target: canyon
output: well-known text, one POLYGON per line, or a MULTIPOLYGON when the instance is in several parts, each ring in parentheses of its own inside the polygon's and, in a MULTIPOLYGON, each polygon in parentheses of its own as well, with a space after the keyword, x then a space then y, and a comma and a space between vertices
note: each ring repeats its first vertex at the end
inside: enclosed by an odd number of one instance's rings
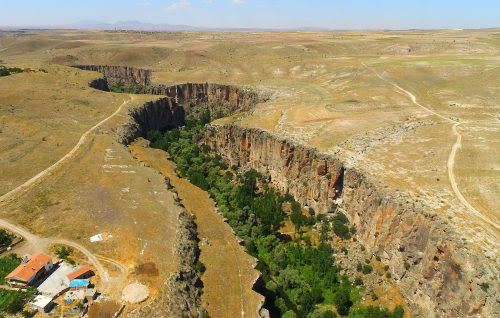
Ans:
MULTIPOLYGON (((283 193, 290 193, 298 202, 313 209, 318 213, 328 213, 333 205, 339 205, 356 227, 358 242, 366 248, 367 255, 378 255, 389 267, 415 315, 429 317, 436 313, 450 317, 480 313, 495 316, 497 308, 494 298, 486 297, 480 287, 480 278, 495 271, 495 267, 482 255, 475 254, 465 249, 458 233, 429 206, 407 194, 385 187, 360 170, 345 163, 342 159, 276 136, 261 129, 242 127, 237 125, 212 123, 206 126, 203 143, 225 159, 230 164, 246 169, 255 169, 268 177, 269 182, 283 193)), ((117 137, 122 143, 127 144, 139 137, 145 137, 150 130, 159 130, 182 126, 186 115, 198 115, 207 108, 211 113, 225 111, 225 115, 251 110, 259 99, 253 94, 235 87, 212 84, 183 84, 170 87, 163 86, 148 91, 168 96, 129 111, 130 120, 117 137)), ((124 83, 135 80, 135 76, 129 78, 125 76, 116 81, 124 83)))
MULTIPOLYGON (((26 71, 0 78, 0 161, 3 169, 0 178, 0 191, 3 195, 50 167, 78 145, 76 152, 37 183, 1 204, 1 218, 22 226, 39 236, 69 239, 126 268, 126 278, 114 277, 114 263, 103 262, 116 284, 112 299, 126 281, 142 281, 152 289, 151 301, 124 311, 124 316, 181 316, 184 311, 199 316, 208 296, 199 293, 196 241, 203 250, 222 248, 207 244, 197 214, 192 218, 182 196, 192 190, 174 192, 187 180, 174 179, 174 168, 150 164, 136 156, 136 142, 153 130, 183 129, 187 116, 212 117, 199 141, 230 166, 242 171, 257 170, 271 187, 289 195, 314 214, 331 217, 333 209, 344 213, 357 233, 344 244, 349 253, 341 263, 353 280, 357 274, 356 263, 377 259, 376 266, 387 267, 392 286, 403 295, 413 317, 495 317, 500 315, 498 224, 499 198, 498 165, 499 29, 482 30, 305 32, 194 32, 180 33, 88 32, 73 30, 46 30, 0 31, 0 64, 21 68, 26 71), (87 243, 89 236, 108 231, 114 238, 99 245, 87 243), (111 118, 79 141, 83 133, 112 114, 111 118), (142 271, 146 263, 158 271, 142 271)), ((252 294, 256 301, 246 306, 244 316, 259 315, 261 295, 252 294)), ((150 162, 171 162, 162 154, 144 146, 150 162)), ((244 288, 250 294, 257 273, 249 262, 245 267, 252 278, 244 288)), ((369 293, 378 281, 376 276, 364 295, 369 305, 386 305, 372 300, 369 293)), ((231 244, 239 240, 221 220, 229 234, 231 244)), ((342 259, 341 246, 334 246, 336 260, 342 259)))

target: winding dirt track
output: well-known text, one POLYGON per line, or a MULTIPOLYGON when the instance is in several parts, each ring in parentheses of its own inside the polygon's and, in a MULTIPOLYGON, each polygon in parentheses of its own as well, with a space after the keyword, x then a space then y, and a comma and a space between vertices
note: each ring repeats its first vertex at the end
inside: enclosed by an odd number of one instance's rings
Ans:
MULTIPOLYGON (((83 253, 99 274, 105 289, 109 281, 109 275, 98 259, 93 253, 83 246, 75 242, 69 240, 57 238, 46 238, 40 237, 30 232, 26 229, 20 226, 11 223, 5 220, 0 219, 0 228, 4 228, 23 237, 33 251, 46 251, 49 245, 58 244, 69 246, 83 253)), ((77 152, 85 143, 89 135, 95 131, 101 126, 122 111, 125 106, 135 98, 129 94, 129 99, 123 101, 116 111, 96 124, 88 130, 82 134, 77 144, 65 155, 52 165, 42 171, 22 184, 8 192, 0 197, 0 202, 5 202, 13 197, 26 191, 37 182, 42 180, 44 177, 49 176, 52 172, 74 156, 77 152)), ((123 275, 123 268, 117 265, 121 271, 123 275)))
POLYGON ((457 151, 461 147, 462 135, 458 132, 458 127, 461 123, 457 120, 452 119, 438 113, 432 109, 424 106, 418 102, 416 96, 407 90, 385 78, 375 70, 364 63, 361 64, 371 71, 380 79, 391 85, 409 97, 413 104, 423 109, 429 113, 438 117, 452 124, 453 124, 452 131, 456 137, 456 141, 453 145, 447 161, 447 168, 449 181, 456 197, 470 212, 483 221, 496 229, 497 231, 500 230, 500 226, 477 210, 470 204, 462 194, 456 181, 454 170, 455 159, 457 151))
POLYGON ((88 136, 96 130, 102 125, 115 116, 120 113, 124 106, 134 99, 133 95, 129 95, 129 99, 124 101, 118 108, 115 112, 98 123, 82 134, 77 144, 65 155, 61 158, 55 163, 28 180, 22 184, 11 190, 0 197, 0 202, 4 202, 15 195, 22 192, 27 190, 31 186, 46 176, 50 175, 51 173, 69 159, 72 158, 85 142, 88 136))

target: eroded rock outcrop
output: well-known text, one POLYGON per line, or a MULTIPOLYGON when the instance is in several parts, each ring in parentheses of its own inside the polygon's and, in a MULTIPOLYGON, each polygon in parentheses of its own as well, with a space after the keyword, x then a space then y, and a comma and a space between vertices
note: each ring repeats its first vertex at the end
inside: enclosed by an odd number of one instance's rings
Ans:
POLYGON ((322 154, 315 149, 296 144, 288 140, 278 138, 262 130, 246 128, 234 125, 210 125, 206 127, 205 143, 233 165, 254 169, 268 176, 271 183, 284 192, 289 192, 300 202, 322 213, 326 212, 334 201, 339 202, 351 221, 356 225, 358 242, 365 246, 368 252, 381 256, 384 263, 388 265, 414 313, 419 316, 430 317, 437 316, 460 317, 478 314, 485 316, 498 316, 497 294, 493 290, 488 293, 481 289, 479 285, 485 277, 494 277, 498 271, 494 263, 479 252, 473 252, 466 247, 459 235, 440 217, 423 203, 413 199, 410 195, 384 188, 362 171, 345 165, 336 157, 322 154))
MULTIPOLYGON (((144 87, 148 87, 151 83, 151 77, 152 73, 151 70, 145 69, 126 66, 97 65, 96 65, 75 65, 74 67, 84 70, 93 71, 99 72, 103 74, 104 78, 109 84, 118 85, 128 85, 132 84, 139 85, 144 87)), ((106 90, 99 87, 94 87, 91 82, 91 87, 98 88, 96 89, 106 90)))

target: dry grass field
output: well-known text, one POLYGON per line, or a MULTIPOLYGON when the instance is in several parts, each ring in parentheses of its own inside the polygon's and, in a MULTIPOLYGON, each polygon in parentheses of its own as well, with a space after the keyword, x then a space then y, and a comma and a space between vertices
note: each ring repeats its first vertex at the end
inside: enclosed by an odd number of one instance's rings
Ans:
MULTIPOLYGON (((271 101, 258 105, 253 111, 220 120, 248 127, 257 127, 340 156, 349 164, 360 168, 388 187, 407 192, 430 204, 452 226, 460 230, 472 249, 479 249, 498 263, 500 207, 500 29, 480 30, 267 33, 263 32, 163 33, 53 31, 0 32, 0 61, 6 65, 28 68, 32 71, 0 78, 0 195, 5 194, 57 161, 72 149, 83 133, 127 102, 124 110, 93 132, 75 156, 42 181, 1 206, 0 216, 46 237, 59 236, 80 242, 97 253, 117 260, 132 272, 134 267, 146 262, 154 262, 162 275, 172 270, 172 243, 177 211, 159 176, 133 159, 129 152, 114 140, 111 133, 125 117, 125 109, 154 97, 99 92, 86 86, 98 74, 66 67, 71 64, 127 65, 153 69, 155 83, 214 82, 248 86, 271 95, 271 101), (101 232, 112 233, 112 239, 97 246, 88 243, 88 236, 101 232)), ((125 280, 147 279, 130 275, 125 280)))

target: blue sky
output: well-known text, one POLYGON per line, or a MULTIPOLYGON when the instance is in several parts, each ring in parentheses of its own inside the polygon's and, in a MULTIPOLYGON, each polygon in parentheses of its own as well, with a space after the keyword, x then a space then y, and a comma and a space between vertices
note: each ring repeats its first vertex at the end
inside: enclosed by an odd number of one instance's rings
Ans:
POLYGON ((96 20, 106 22, 133 20, 154 23, 185 24, 194 26, 213 27, 295 28, 300 27, 321 27, 337 29, 384 29, 431 28, 467 28, 500 27, 500 0, 70 0, 0 0, 0 26, 57 25, 72 23, 84 20, 96 20))

